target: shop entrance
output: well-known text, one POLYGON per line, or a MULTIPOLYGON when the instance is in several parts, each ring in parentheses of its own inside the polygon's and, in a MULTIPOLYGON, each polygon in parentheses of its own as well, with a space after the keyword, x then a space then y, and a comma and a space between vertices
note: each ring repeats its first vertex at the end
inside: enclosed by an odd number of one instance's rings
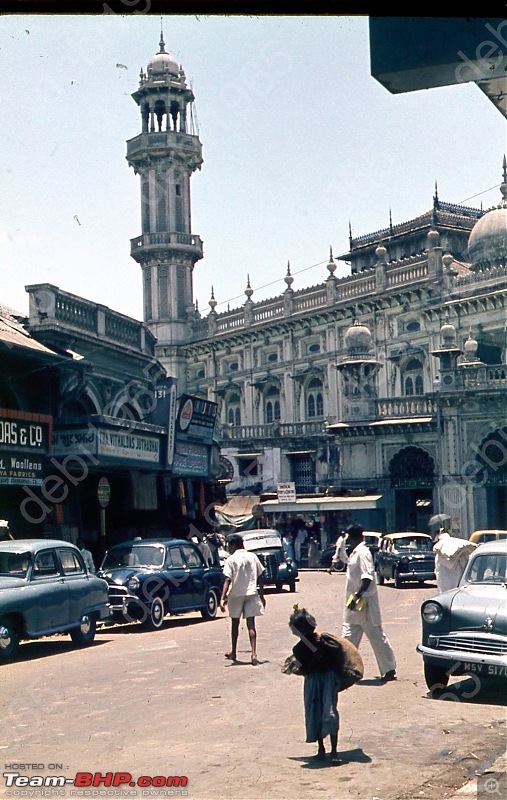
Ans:
POLYGON ((429 520, 433 513, 433 491, 435 479, 435 465, 433 459, 424 449, 413 446, 400 450, 391 460, 389 467, 389 472, 391 484, 395 491, 395 526, 397 531, 411 530, 427 533, 429 520))

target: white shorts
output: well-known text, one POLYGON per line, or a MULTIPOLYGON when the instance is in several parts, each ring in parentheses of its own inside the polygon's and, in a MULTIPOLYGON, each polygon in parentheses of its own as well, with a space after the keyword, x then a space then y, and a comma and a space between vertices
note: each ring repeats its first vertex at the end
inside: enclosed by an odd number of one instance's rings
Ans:
POLYGON ((263 615, 265 612, 264 607, 258 594, 250 596, 235 596, 227 598, 229 617, 237 619, 242 618, 248 618, 263 615))

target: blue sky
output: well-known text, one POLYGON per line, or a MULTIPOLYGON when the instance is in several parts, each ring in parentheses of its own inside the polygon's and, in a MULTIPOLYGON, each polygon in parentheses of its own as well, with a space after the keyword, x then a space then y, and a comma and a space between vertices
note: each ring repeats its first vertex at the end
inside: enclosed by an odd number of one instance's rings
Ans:
MULTIPOLYGON (((192 229, 204 240, 204 258, 194 270, 194 291, 202 314, 207 313, 212 283, 220 311, 242 305, 248 273, 256 301, 277 295, 286 288, 283 279, 290 259, 295 291, 325 280, 330 244, 336 255, 347 251, 349 219, 355 236, 388 226, 390 209, 395 225, 430 209, 436 180, 441 200, 488 208, 498 203, 506 138, 505 119, 475 85, 464 84, 393 96, 370 75, 367 16, 213 16, 165 15, 163 22, 167 49, 181 62, 194 92, 205 164, 192 180, 192 229)), ((142 316, 141 268, 130 258, 130 239, 140 235, 139 181, 125 161, 126 141, 140 131, 140 112, 130 95, 138 86, 139 72, 158 49, 160 17, 152 15, 7 15, 0 16, 0 90, 3 102, 1 133, 0 302, 24 313, 29 309, 25 285, 48 282, 141 320, 142 316)))

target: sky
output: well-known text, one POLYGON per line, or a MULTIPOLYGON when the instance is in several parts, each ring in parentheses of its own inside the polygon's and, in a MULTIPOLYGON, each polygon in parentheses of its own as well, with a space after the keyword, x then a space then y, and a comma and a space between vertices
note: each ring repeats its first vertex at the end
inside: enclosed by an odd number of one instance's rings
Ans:
MULTIPOLYGON (((204 257, 194 268, 194 296, 204 317, 213 284, 219 312, 243 305, 248 274, 256 301, 276 296, 286 288, 283 280, 290 260, 294 291, 325 281, 330 245, 336 256, 347 252, 350 221, 354 237, 388 227, 390 212, 395 225, 430 210, 436 181, 440 200, 488 209, 498 203, 506 141, 505 118, 474 84, 461 84, 393 96, 370 75, 368 16, 167 15, 162 17, 166 48, 182 65, 194 93, 204 164, 192 177, 192 230, 204 241, 204 257)), ((149 14, 59 15, 0 15, 0 95, 4 101, 0 131, 0 303, 27 315, 26 285, 46 283, 142 320, 141 268, 130 256, 130 240, 141 234, 139 179, 126 162, 126 141, 141 131, 140 111, 131 96, 139 85, 139 71, 158 50, 161 17, 149 14)), ((350 270, 344 263, 336 273, 339 278, 350 270)))

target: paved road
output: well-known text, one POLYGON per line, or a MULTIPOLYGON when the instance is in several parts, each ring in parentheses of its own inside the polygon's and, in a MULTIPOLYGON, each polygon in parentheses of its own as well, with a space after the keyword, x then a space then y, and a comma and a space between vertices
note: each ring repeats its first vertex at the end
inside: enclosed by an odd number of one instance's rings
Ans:
MULTIPOLYGON (((235 666, 222 657, 228 645, 229 623, 225 617, 206 623, 195 613, 167 620, 162 631, 144 632, 135 625, 101 630, 92 648, 74 650, 65 636, 24 644, 20 660, 0 667, 2 703, 0 746, 2 764, 44 764, 44 770, 17 770, 22 774, 55 774, 72 776, 77 772, 129 772, 133 776, 188 776, 187 797, 196 800, 343 800, 351 798, 387 800, 443 799, 475 773, 488 767, 505 747, 505 694, 492 684, 477 688, 471 679, 457 681, 447 700, 428 697, 420 657, 415 651, 420 632, 419 611, 421 601, 437 591, 433 585, 396 590, 388 584, 379 588, 385 628, 398 657, 398 681, 384 685, 378 681, 376 663, 366 640, 361 646, 366 669, 363 682, 340 695, 341 728, 339 742, 343 765, 316 767, 309 760, 316 747, 305 743, 301 677, 282 675, 280 667, 296 641, 286 625, 295 601, 314 611, 320 629, 339 632, 344 592, 344 575, 304 571, 296 593, 268 593, 266 615, 259 621, 259 668, 249 664, 246 630, 240 628, 239 663, 235 666)), ((127 787, 96 796, 179 797, 177 789, 143 789, 127 787)), ((73 794, 67 786, 60 797, 91 796, 73 794)), ((10 796, 0 780, 0 797, 10 796)))

